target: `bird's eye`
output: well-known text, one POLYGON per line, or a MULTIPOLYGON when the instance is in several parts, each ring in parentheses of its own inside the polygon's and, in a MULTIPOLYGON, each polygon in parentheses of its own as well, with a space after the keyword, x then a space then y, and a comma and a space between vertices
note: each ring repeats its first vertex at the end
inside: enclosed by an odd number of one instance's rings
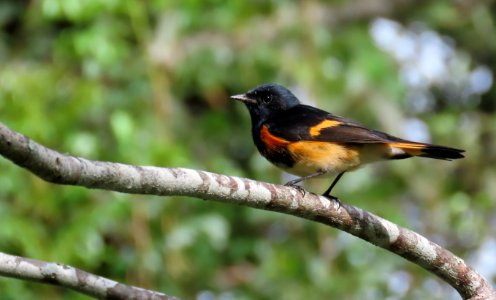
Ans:
POLYGON ((272 98, 270 95, 266 95, 268 96, 264 96, 262 99, 262 102, 266 104, 270 102, 272 98))

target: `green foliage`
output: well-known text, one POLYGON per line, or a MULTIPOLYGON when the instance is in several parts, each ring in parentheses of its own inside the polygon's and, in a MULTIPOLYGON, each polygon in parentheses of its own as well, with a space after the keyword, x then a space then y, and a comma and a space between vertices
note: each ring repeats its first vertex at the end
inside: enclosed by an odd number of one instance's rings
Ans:
MULTIPOLYGON (((289 1, 107 1, 45 0, 41 1, 4 1, 0 3, 0 121, 51 148, 92 159, 143 165, 193 168, 275 182, 284 182, 280 172, 259 157, 252 143, 248 113, 240 104, 231 102, 227 97, 265 82, 280 82, 297 92, 303 100, 397 135, 404 135, 402 128, 409 118, 421 119, 435 142, 469 150, 466 159, 452 163, 418 159, 370 166, 345 176, 334 192, 345 202, 354 204, 430 237, 460 256, 474 260, 480 245, 494 236, 494 215, 496 150, 494 88, 485 94, 462 102, 451 101, 447 89, 433 87, 433 109, 418 112, 410 109, 406 96, 410 90, 400 79, 400 64, 377 46, 370 35, 370 25, 375 16, 357 13, 367 9, 359 3, 338 22, 318 13, 336 11, 345 14, 346 1, 293 2, 289 1)), ((322 225, 279 214, 183 197, 160 197, 131 195, 48 184, 0 157, 0 251, 38 259, 65 263, 118 281, 158 290, 187 299, 209 296, 240 299, 414 299, 445 298, 452 293, 447 286, 418 267, 358 239, 322 225)), ((494 72, 495 31, 495 14, 486 3, 468 4, 463 9, 446 0, 421 5, 409 4, 406 12, 395 6, 391 18, 406 26, 419 24, 452 38, 468 69, 483 63, 494 72)), ((0 278, 0 299, 84 299, 88 298, 56 287, 0 278)), ((306 186, 313 191, 323 191, 330 180, 315 180, 306 186)))

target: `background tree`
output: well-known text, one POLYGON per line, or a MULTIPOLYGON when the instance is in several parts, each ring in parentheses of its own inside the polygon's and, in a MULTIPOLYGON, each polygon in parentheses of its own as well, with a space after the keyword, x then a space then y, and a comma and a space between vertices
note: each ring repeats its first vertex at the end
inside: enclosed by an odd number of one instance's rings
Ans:
MULTIPOLYGON (((419 138, 467 149, 467 159, 451 163, 416 160, 370 166, 351 174, 335 189, 342 199, 419 232, 469 261, 485 278, 493 278, 496 270, 494 228, 495 173, 496 154, 493 75, 496 65, 492 54, 496 51, 494 1, 431 2, 405 1, 308 1, 297 4, 290 1, 257 2, 191 1, 74 1, 48 0, 0 2, 0 118, 5 124, 50 147, 93 159, 147 165, 188 167, 282 183, 281 173, 260 158, 251 141, 248 115, 242 106, 229 101, 227 97, 263 82, 277 82, 291 87, 301 98, 320 107, 407 138, 419 138)), ((457 298, 450 288, 414 265, 341 232, 289 216, 234 206, 186 200, 170 201, 159 198, 128 195, 50 185, 0 158, 0 251, 39 259, 63 262, 122 282, 164 291, 187 298, 230 297, 252 299, 321 299, 331 294, 338 298, 457 298)), ((85 298, 68 291, 0 277, 1 298, 85 298)), ((319 192, 329 183, 315 181, 308 188, 319 192)))

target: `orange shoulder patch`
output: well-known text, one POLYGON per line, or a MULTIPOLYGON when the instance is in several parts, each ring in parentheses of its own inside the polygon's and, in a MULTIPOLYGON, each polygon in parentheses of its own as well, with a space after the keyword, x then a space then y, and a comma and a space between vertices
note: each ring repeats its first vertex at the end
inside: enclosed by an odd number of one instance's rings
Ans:
POLYGON ((266 146, 269 151, 276 151, 281 148, 286 146, 291 143, 290 142, 282 138, 272 135, 269 131, 268 129, 264 124, 260 132, 260 137, 263 142, 266 146))
POLYGON ((333 127, 338 126, 343 123, 342 122, 334 120, 325 120, 310 128, 309 132, 312 137, 318 136, 323 129, 333 127))

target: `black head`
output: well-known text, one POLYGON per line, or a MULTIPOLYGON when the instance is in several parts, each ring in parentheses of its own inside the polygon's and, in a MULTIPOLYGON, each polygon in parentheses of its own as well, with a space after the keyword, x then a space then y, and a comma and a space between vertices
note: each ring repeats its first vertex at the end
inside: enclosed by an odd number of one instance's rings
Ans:
POLYGON ((272 115, 282 112, 300 104, 299 100, 287 89, 280 85, 268 83, 258 86, 248 91, 247 93, 238 95, 231 96, 232 99, 242 101, 248 108, 253 121, 261 121, 265 120, 272 115))

